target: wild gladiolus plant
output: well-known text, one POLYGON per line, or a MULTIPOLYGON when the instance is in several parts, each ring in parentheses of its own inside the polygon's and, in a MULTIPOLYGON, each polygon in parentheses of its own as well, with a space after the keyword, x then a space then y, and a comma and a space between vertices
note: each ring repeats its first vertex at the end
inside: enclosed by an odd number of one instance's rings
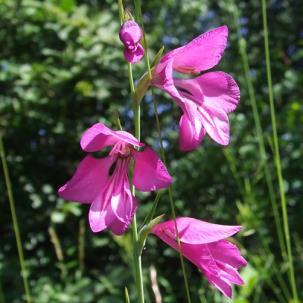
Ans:
MULTIPOLYGON (((102 158, 96 158, 89 154, 81 161, 72 178, 58 190, 60 197, 72 201, 89 204, 89 223, 93 232, 100 232, 108 229, 117 235, 123 235, 131 223, 133 238, 133 265, 139 303, 145 302, 142 272, 141 255, 148 236, 152 233, 179 252, 186 291, 186 300, 191 303, 191 299, 183 257, 189 260, 201 270, 208 281, 212 285, 227 297, 232 297, 232 284, 244 285, 238 270, 247 264, 236 245, 227 239, 240 231, 240 226, 230 226, 208 223, 195 218, 183 217, 176 218, 171 184, 173 180, 166 167, 164 150, 160 135, 161 160, 155 151, 140 141, 140 103, 148 89, 154 86, 166 92, 182 110, 179 126, 180 130, 179 143, 180 149, 184 151, 194 150, 201 144, 203 137, 207 134, 220 145, 228 145, 230 141, 230 132, 228 114, 237 108, 240 97, 240 90, 234 79, 227 73, 220 71, 205 72, 218 64, 222 57, 227 44, 228 31, 227 26, 222 26, 206 32, 185 45, 171 51, 161 58, 161 51, 155 58, 154 66, 150 66, 146 41, 143 28, 140 1, 135 1, 137 24, 129 12, 124 13, 122 1, 118 1, 121 26, 119 36, 124 48, 124 56, 127 61, 131 92, 133 99, 134 135, 124 130, 113 130, 102 123, 96 123, 84 132, 80 142, 82 150, 88 153, 98 152, 110 146, 108 154, 102 158), (138 230, 135 212, 140 203, 135 196, 137 190, 145 192, 155 191, 168 188, 172 220, 160 223, 163 216, 155 217, 157 210, 157 203, 147 215, 142 229, 138 230), (132 73, 132 64, 138 63, 145 55, 148 70, 135 88, 132 73)), ((158 118, 155 104, 155 114, 158 123, 158 118)), ((157 130, 160 132, 160 123, 157 130)))

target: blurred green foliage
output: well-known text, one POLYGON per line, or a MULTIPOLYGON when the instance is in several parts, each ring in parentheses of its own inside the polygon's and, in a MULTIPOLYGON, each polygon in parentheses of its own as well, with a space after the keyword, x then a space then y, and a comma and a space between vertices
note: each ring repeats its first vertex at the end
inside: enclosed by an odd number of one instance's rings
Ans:
MULTIPOLYGON (((26 258, 28 263, 31 292, 36 303, 66 302, 70 303, 123 302, 125 285, 130 291, 131 301, 135 302, 132 273, 130 269, 130 235, 115 238, 108 232, 92 235, 87 224, 87 207, 61 200, 56 193, 57 188, 67 180, 84 154, 79 147, 79 137, 88 126, 100 120, 114 127, 117 111, 125 129, 132 130, 132 114, 126 67, 118 37, 119 24, 117 1, 77 0, 0 0, 0 130, 4 138, 26 258)), ((242 224, 243 231, 237 240, 250 264, 242 273, 247 283, 245 287, 236 289, 233 302, 290 302, 288 278, 285 265, 282 261, 257 144, 253 119, 238 46, 238 37, 233 16, 235 8, 239 10, 242 36, 246 39, 252 78, 260 111, 268 155, 276 190, 277 186, 272 156, 271 134, 263 43, 260 1, 234 1, 183 0, 144 1, 143 8, 146 32, 152 58, 163 44, 166 51, 182 44, 204 31, 226 23, 230 30, 229 46, 221 63, 216 69, 230 72, 241 86, 241 106, 231 117, 232 140, 229 148, 223 149, 207 138, 196 152, 184 154, 178 151, 177 137, 179 110, 162 92, 155 90, 153 96, 149 93, 142 102, 142 138, 158 151, 159 147, 153 112, 152 97, 157 98, 170 172, 174 177, 174 193, 178 215, 188 215, 223 224, 242 224)), ((302 50, 303 36, 301 19, 303 6, 300 0, 271 0, 268 7, 272 68, 279 134, 291 233, 294 245, 294 258, 298 288, 302 300, 303 276, 302 170, 303 98, 302 50)), ((184 289, 177 254, 157 239, 149 237, 143 257, 147 302, 154 302, 149 275, 149 267, 155 264, 163 302, 184 302, 184 289)), ((14 236, 3 177, 0 174, 0 234, 0 302, 22 302, 23 291, 14 236)), ((221 295, 211 289, 196 268, 187 263, 193 302, 225 302, 221 295)), ((139 223, 150 208, 155 195, 140 194, 139 223)), ((162 195, 158 213, 170 215, 167 196, 162 195)), ((136 80, 145 72, 144 61, 133 68, 136 80)), ((125 1, 125 5, 132 11, 132 1, 125 1)))

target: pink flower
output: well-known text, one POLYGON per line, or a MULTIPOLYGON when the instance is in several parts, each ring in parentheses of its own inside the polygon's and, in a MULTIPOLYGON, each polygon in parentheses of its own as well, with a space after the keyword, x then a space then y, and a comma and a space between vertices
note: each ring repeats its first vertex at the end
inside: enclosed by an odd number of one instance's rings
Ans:
POLYGON ((127 21, 121 26, 119 34, 120 39, 124 45, 124 56, 127 61, 133 64, 134 64, 140 61, 144 55, 144 50, 143 46, 139 43, 142 38, 142 31, 138 24, 136 22, 132 21, 127 21))
POLYGON ((152 84, 168 93, 182 109, 183 113, 179 123, 180 131, 179 145, 181 150, 188 151, 196 149, 201 142, 206 133, 215 141, 222 145, 228 145, 230 138, 228 113, 234 111, 239 103, 240 95, 239 87, 231 76, 223 72, 208 72, 194 78, 189 79, 173 78, 174 72, 185 74, 195 74, 209 69, 218 64, 222 56, 227 43, 228 30, 227 26, 222 26, 205 33, 201 35, 182 47, 172 50, 164 56, 156 67, 153 76, 152 84))
POLYGON ((106 147, 112 146, 110 153, 104 158, 95 158, 88 154, 80 163, 72 178, 58 190, 60 197, 77 202, 90 204, 89 217, 90 226, 93 232, 99 232, 107 228, 111 229, 114 234, 120 235, 126 230, 131 221, 137 206, 136 198, 131 194, 128 174, 128 170, 131 159, 134 159, 134 171, 132 181, 136 188, 142 191, 152 191, 169 186, 172 180, 164 165, 153 150, 148 147, 141 151, 134 149, 145 146, 132 135, 124 131, 113 131, 101 123, 97 123, 83 133, 80 144, 82 149, 87 152, 96 152, 101 150, 106 147))
MULTIPOLYGON (((237 233, 242 228, 239 226, 229 226, 213 224, 187 217, 182 217, 176 219, 181 245, 182 254, 202 271, 210 283, 222 292, 226 297, 232 297, 232 284, 243 285, 244 283, 240 275, 237 270, 247 264, 246 260, 242 257, 239 250, 236 246, 225 239, 237 233)), ((151 231, 167 244, 178 251, 178 247, 174 221, 170 220, 156 225, 151 231)))

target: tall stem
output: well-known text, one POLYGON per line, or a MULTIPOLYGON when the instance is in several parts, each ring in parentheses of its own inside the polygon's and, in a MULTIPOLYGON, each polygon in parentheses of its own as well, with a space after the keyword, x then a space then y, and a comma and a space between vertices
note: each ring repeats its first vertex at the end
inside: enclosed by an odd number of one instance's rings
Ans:
MULTIPOLYGON (((171 210, 174 223, 174 227, 176 231, 177 241, 178 245, 178 249, 181 266, 184 282, 186 293, 188 303, 191 303, 191 299, 188 281, 187 275, 185 267, 184 260, 182 252, 181 245, 178 228, 177 229, 176 216, 175 207, 173 198, 173 194, 172 185, 170 185, 168 189, 168 190, 170 205, 171 210)), ((158 113, 157 104, 156 100, 153 98, 154 109, 156 120, 157 130, 159 138, 160 146, 161 157, 165 165, 166 167, 167 165, 166 158, 164 149, 163 144, 160 122, 158 113)))
MULTIPOLYGON (((187 303, 191 303, 191 299, 186 271, 184 261, 179 234, 176 221, 176 214, 173 196, 172 186, 170 185, 168 189, 170 206, 174 223, 174 228, 175 226, 179 254, 182 272, 184 280, 185 290, 186 288, 187 303)), ((148 52, 148 46, 144 29, 144 24, 142 16, 141 0, 134 0, 135 7, 136 17, 139 21, 143 31, 143 41, 145 49, 145 56, 149 79, 151 82, 152 78, 152 74, 148 52)), ((154 109, 158 134, 159 138, 160 146, 161 157, 166 167, 167 166, 165 153, 162 139, 160 123, 157 108, 157 104, 154 98, 152 98, 153 100, 154 109)))
POLYGON ((263 21, 264 41, 266 64, 267 77, 269 97, 270 110, 272 126, 273 133, 274 153, 275 164, 278 178, 280 197, 281 203, 284 232, 287 249, 289 274, 293 297, 295 302, 299 302, 296 285, 293 261, 291 242, 289 228, 286 199, 283 180, 283 176, 282 172, 280 155, 278 138, 277 131, 274 100, 272 82, 271 69, 270 56, 268 34, 267 16, 266 5, 266 0, 262 0, 262 17, 263 21))
MULTIPOLYGON (((144 288, 143 281, 142 268, 141 255, 138 248, 138 231, 137 226, 136 215, 135 213, 132 224, 133 238, 133 246, 134 252, 133 254, 135 271, 137 287, 139 300, 140 303, 144 303, 144 288)), ((140 105, 136 103, 133 98, 134 125, 135 136, 140 142, 140 105)), ((128 63, 128 70, 130 85, 131 93, 134 97, 135 89, 133 79, 131 63, 128 63)), ((132 193, 135 197, 135 188, 132 184, 132 193)))
POLYGON ((18 221, 16 213, 15 205, 12 188, 6 158, 4 146, 1 134, 0 135, 0 152, 3 170, 7 191, 9 203, 13 224, 17 247, 19 259, 21 270, 21 274, 23 281, 25 293, 25 296, 27 303, 31 303, 32 300, 29 289, 28 277, 28 273, 25 262, 24 257, 21 238, 20 233, 18 221))
POLYGON ((282 226, 275 194, 274 190, 273 183, 270 171, 268 164, 268 160, 266 152, 265 145, 261 123, 260 115, 258 109, 256 100, 254 87, 250 75, 250 69, 248 56, 246 44, 246 40, 242 36, 241 31, 241 27, 239 21, 240 15, 238 9, 235 4, 233 0, 232 1, 235 7, 234 12, 234 19, 238 34, 238 39, 239 51, 241 58, 244 72, 245 80, 247 87, 250 103, 252 109, 254 122, 255 126, 261 163, 264 170, 265 178, 268 190, 269 198, 271 205, 278 237, 280 247, 282 256, 284 260, 287 260, 287 256, 285 242, 283 237, 283 233, 282 226))
MULTIPOLYGON (((142 270, 141 254, 138 248, 138 231, 137 226, 136 215, 135 213, 132 224, 133 240, 133 254, 135 273, 136 285, 137 283, 138 298, 140 303, 144 303, 144 290, 142 270)), ((140 142, 140 105, 133 101, 134 123, 135 132, 135 136, 140 142)), ((135 91, 132 73, 132 68, 130 63, 128 63, 128 71, 130 83, 131 93, 133 97, 135 92, 135 91)), ((132 193, 135 197, 135 188, 132 184, 132 193)))
MULTIPOLYGON (((138 296, 138 303, 144 303, 144 289, 142 269, 141 254, 139 250, 138 243, 138 232, 136 214, 134 214, 132 225, 133 247, 133 264, 136 284, 138 296)), ((128 75, 131 94, 133 102, 134 124, 134 128, 135 136, 140 142, 140 105, 136 103, 134 99, 135 89, 132 71, 132 67, 130 63, 128 63, 128 75)), ((122 25, 124 21, 124 12, 122 0, 118 0, 119 14, 120 24, 122 25)), ((131 185, 132 196, 135 196, 135 189, 134 185, 131 185)))

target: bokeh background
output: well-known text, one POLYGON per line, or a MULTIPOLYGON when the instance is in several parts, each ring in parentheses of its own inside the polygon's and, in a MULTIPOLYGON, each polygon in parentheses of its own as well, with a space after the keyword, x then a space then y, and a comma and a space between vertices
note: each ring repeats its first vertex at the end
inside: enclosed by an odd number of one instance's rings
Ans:
MULTIPOLYGON (((25 256, 28 267, 31 292, 35 303, 107 303, 124 302, 124 286, 128 287, 132 302, 136 302, 132 273, 130 269, 131 236, 115 237, 109 232, 91 234, 87 220, 88 206, 64 201, 56 195, 57 188, 69 178, 84 155, 79 146, 79 138, 84 130, 98 120, 115 127, 115 117, 118 112, 124 128, 131 131, 133 127, 127 67, 122 54, 122 46, 118 39, 119 23, 117 2, 113 0, 44 0, 0 0, 0 128, 6 150, 25 256)), ((235 289, 233 303, 261 302, 292 303, 286 263, 282 259, 264 173, 264 164, 260 156, 250 100, 242 62, 245 41, 248 61, 250 65, 249 78, 252 82, 260 115, 269 168, 278 202, 278 189, 272 149, 272 132, 269 109, 262 24, 261 1, 155 0, 143 1, 144 23, 152 58, 163 44, 166 51, 181 45, 203 32, 226 23, 230 29, 229 44, 222 61, 214 70, 223 70, 233 75, 241 89, 241 102, 236 112, 231 115, 231 145, 225 149, 206 138, 198 150, 185 154, 178 151, 178 121, 180 112, 176 105, 159 90, 154 90, 154 96, 159 104, 160 119, 170 171, 174 178, 174 196, 178 215, 193 216, 212 222, 243 225, 243 231, 235 239, 250 264, 242 271, 246 286, 235 289)), ((303 114, 302 100, 303 92, 302 58, 303 32, 302 25, 303 5, 301 0, 270 0, 268 4, 269 35, 278 130, 297 284, 301 300, 303 285, 302 156, 303 114)), ((152 236, 148 239, 143 258, 147 302, 155 302, 149 276, 150 268, 155 267, 163 302, 186 302, 178 255, 159 240, 152 236)), ((0 171, 0 301, 8 303, 22 302, 23 289, 13 228, 3 175, 0 171)), ((195 267, 186 262, 193 302, 225 302, 224 298, 210 287, 195 267)), ((159 150, 152 100, 149 93, 142 102, 142 139, 159 150)), ((155 194, 140 195, 139 223, 150 208, 155 194)), ((159 212, 171 217, 166 193, 161 198, 159 212)), ((134 67, 134 75, 137 80, 145 71, 144 61, 134 67)), ((126 7, 133 11, 132 1, 124 1, 126 7)))

